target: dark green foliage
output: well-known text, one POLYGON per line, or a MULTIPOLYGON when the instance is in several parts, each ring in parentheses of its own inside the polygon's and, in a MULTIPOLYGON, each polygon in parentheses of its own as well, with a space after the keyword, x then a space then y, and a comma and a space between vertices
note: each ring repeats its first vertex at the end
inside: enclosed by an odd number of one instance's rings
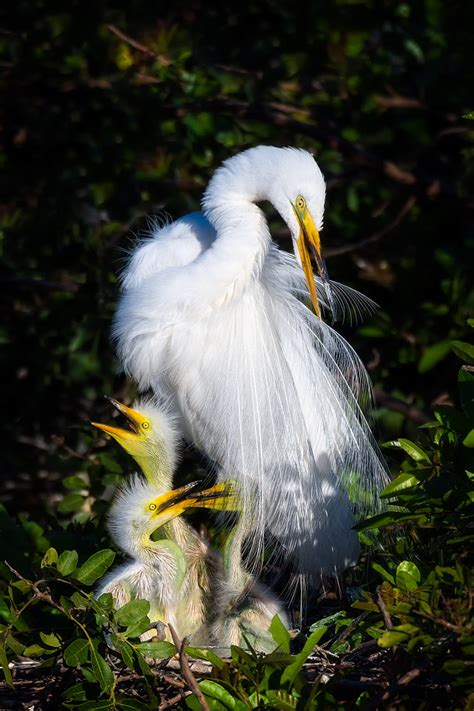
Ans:
MULTIPOLYGON (((353 574, 353 603, 350 611, 339 610, 316 621, 303 640, 293 640, 277 617, 270 628, 279 649, 266 656, 234 647, 229 661, 220 660, 211 650, 189 647, 186 654, 211 662, 213 676, 198 683, 211 709, 278 708, 290 709, 337 708, 339 703, 388 700, 431 704, 443 702, 441 708, 459 709, 474 683, 474 639, 472 542, 474 535, 474 376, 471 365, 464 365, 459 372, 459 407, 441 406, 435 410, 435 421, 426 424, 419 443, 403 438, 386 443, 405 454, 401 472, 386 488, 382 496, 388 501, 387 510, 358 525, 373 574, 366 575, 363 562, 353 574), (351 682, 357 686, 367 644, 371 653, 367 687, 361 694, 348 694, 351 682)), ((21 561, 23 573, 7 562, 0 567, 4 583, 0 598, 1 637, 0 660, 8 686, 14 687, 8 659, 39 658, 44 669, 65 665, 63 703, 68 709, 86 708, 83 704, 97 699, 103 708, 125 708, 127 703, 139 701, 122 693, 119 679, 126 668, 143 681, 142 698, 154 709, 159 703, 158 675, 153 670, 154 661, 175 655, 176 646, 157 639, 141 643, 137 638, 150 628, 148 601, 134 600, 114 612, 110 593, 95 599, 87 589, 103 576, 116 557, 111 549, 98 550, 81 563, 77 550, 56 551, 43 528, 26 519, 17 523, 4 514, 9 529, 36 535, 28 543, 29 556, 21 561)), ((200 708, 195 693, 185 700, 190 709, 200 708)), ((455 343, 456 352, 469 354, 469 343, 455 343)))
MULTIPOLYGON (((159 700, 159 695, 149 663, 151 659, 164 659, 176 653, 175 646, 165 641, 140 642, 137 638, 150 628, 149 602, 135 599, 117 611, 113 610, 112 597, 108 592, 95 599, 91 591, 83 588, 92 586, 109 568, 115 557, 111 550, 98 551, 77 567, 77 552, 65 551, 59 555, 54 548, 48 548, 39 565, 33 565, 36 575, 33 580, 25 577, 7 563, 3 565, 3 579, 10 581, 1 599, 0 614, 2 619, 0 658, 7 684, 13 688, 13 680, 6 660, 11 657, 41 658, 41 668, 48 669, 63 663, 63 706, 70 709, 83 708, 86 700, 107 699, 103 708, 125 708, 137 700, 118 692, 118 675, 125 668, 142 675, 147 702, 155 708, 159 700)), ((136 708, 147 708, 146 703, 136 708)))
MULTIPOLYGON (((214 664, 213 677, 201 683, 211 708, 239 708, 238 703, 286 709, 398 704, 414 708, 461 708, 472 686, 472 549, 473 396, 472 295, 474 132, 472 119, 473 8, 469 2, 390 2, 251 3, 222 11, 203 3, 93 3, 20 0, 10 4, 0 32, 0 81, 2 86, 0 235, 3 260, 0 275, 4 300, 1 329, 4 414, 3 499, 10 513, 0 510, 1 554, 25 581, 2 564, 0 662, 11 683, 7 660, 39 659, 43 674, 64 670, 51 707, 140 709, 157 707, 164 690, 148 659, 171 653, 160 641, 145 649, 136 637, 148 619, 142 603, 115 615, 106 596, 94 602, 90 588, 113 560, 103 522, 114 490, 131 465, 87 423, 109 417, 103 394, 133 395, 120 374, 108 339, 120 268, 133 236, 149 229, 147 218, 165 210, 174 217, 196 208, 209 177, 223 158, 257 143, 302 146, 314 151, 329 183, 323 244, 331 277, 361 289, 382 305, 379 313, 358 328, 341 327, 369 367, 375 385, 377 430, 396 476, 386 491, 387 512, 360 530, 368 549, 358 570, 350 576, 349 601, 318 610, 312 630, 327 629, 302 673, 290 680, 288 669, 299 664, 306 637, 287 648, 276 621, 274 632, 284 651, 265 659, 235 649, 231 662, 219 663, 209 651, 189 650, 214 664), (118 680, 126 668, 138 678, 137 688, 124 688, 118 680), (466 363, 455 380, 459 356, 466 363), (413 672, 405 687, 399 680, 413 672)), ((200 477, 202 465, 188 451, 179 476, 200 477)), ((268 210, 274 236, 287 248, 287 231, 268 210)))

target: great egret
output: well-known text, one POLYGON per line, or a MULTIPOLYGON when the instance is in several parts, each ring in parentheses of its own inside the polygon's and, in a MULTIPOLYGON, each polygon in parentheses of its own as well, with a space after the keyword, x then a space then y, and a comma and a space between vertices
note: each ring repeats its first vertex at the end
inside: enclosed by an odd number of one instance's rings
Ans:
POLYGON ((170 402, 187 439, 217 465, 223 478, 236 479, 242 487, 247 518, 252 515, 255 560, 267 529, 299 564, 299 569, 317 581, 326 575, 335 575, 358 559, 359 545, 353 529, 355 509, 365 511, 377 506, 377 495, 388 477, 362 410, 370 401, 370 383, 365 369, 351 346, 321 318, 321 312, 363 308, 374 303, 348 287, 329 282, 321 254, 319 233, 323 224, 325 179, 311 154, 304 150, 258 146, 228 159, 214 174, 203 197, 203 213, 193 213, 160 228, 134 250, 122 277, 123 291, 117 310, 113 332, 124 369, 135 378, 141 390, 150 389, 170 402), (296 257, 283 252, 273 242, 263 213, 255 203, 269 200, 289 227, 296 257), (315 282, 309 253, 313 253, 320 275, 315 282))
MULTIPOLYGON (((179 515, 190 507, 210 508, 219 510, 236 508, 238 504, 231 484, 222 483, 203 491, 196 491, 196 482, 173 490, 171 484, 176 451, 176 435, 172 423, 164 412, 157 411, 149 404, 141 404, 136 411, 113 400, 114 405, 125 415, 133 429, 129 430, 96 423, 92 423, 115 438, 140 464, 147 481, 137 475, 119 491, 109 513, 109 529, 118 547, 130 555, 133 560, 120 566, 103 579, 97 594, 111 592, 117 609, 134 598, 142 598, 150 601, 150 616, 152 620, 172 624, 180 637, 191 636, 198 642, 206 632, 210 606, 214 601, 214 586, 218 584, 222 574, 220 560, 207 543, 179 515), (162 534, 156 541, 151 538, 157 531, 162 534)), ((153 630, 143 638, 156 634, 153 630)))
POLYGON ((236 644, 245 647, 248 640, 256 650, 266 652, 274 649, 276 645, 268 629, 276 613, 286 625, 285 612, 271 592, 259 584, 245 568, 242 561, 242 544, 249 526, 243 516, 229 534, 221 559, 213 551, 179 515, 184 508, 197 507, 221 510, 238 510, 240 506, 237 494, 231 483, 224 482, 206 490, 193 494, 191 485, 161 496, 159 504, 155 490, 171 488, 176 461, 178 434, 171 418, 150 401, 138 403, 133 409, 111 398, 112 403, 128 420, 130 429, 96 423, 94 425, 111 436, 136 460, 145 476, 147 483, 134 480, 119 496, 110 513, 110 524, 113 536, 121 548, 130 553, 135 560, 113 572, 103 583, 98 594, 111 591, 118 608, 133 597, 144 597, 152 603, 151 614, 159 620, 170 622, 184 635, 192 634, 194 642, 213 643, 221 648, 236 644), (157 545, 150 541, 150 532, 162 527, 162 535, 157 545))

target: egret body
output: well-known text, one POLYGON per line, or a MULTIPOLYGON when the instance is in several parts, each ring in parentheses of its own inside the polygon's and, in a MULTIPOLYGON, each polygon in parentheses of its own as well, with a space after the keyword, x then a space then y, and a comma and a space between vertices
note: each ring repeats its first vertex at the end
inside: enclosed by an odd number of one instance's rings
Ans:
POLYGON ((259 146, 228 159, 214 174, 202 199, 203 212, 190 214, 157 230, 134 250, 123 276, 123 291, 113 327, 121 362, 143 390, 149 388, 169 401, 187 439, 219 466, 222 477, 237 480, 242 488, 247 518, 252 517, 255 560, 266 529, 313 580, 339 572, 357 560, 359 549, 357 537, 353 530, 355 510, 372 510, 387 474, 361 408, 371 399, 367 373, 352 347, 323 319, 326 313, 364 305, 364 297, 349 288, 329 282, 321 254, 320 233, 323 223, 326 183, 311 153, 296 149, 259 146), (289 227, 295 254, 284 253, 273 243, 265 217, 257 203, 269 200, 289 227), (310 263, 313 255, 321 277, 315 281, 310 263))

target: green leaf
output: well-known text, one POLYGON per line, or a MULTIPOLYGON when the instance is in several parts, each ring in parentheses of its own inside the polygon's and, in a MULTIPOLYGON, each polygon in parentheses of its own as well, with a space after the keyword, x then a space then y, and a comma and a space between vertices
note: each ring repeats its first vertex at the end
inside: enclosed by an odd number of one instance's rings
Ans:
POLYGON ((410 473, 406 472, 399 475, 384 488, 380 495, 382 497, 388 498, 401 491, 405 489, 413 488, 415 486, 419 483, 419 479, 414 473, 410 473))
POLYGON ((464 342, 455 340, 457 341, 452 341, 451 345, 453 350, 458 357, 470 364, 474 364, 474 345, 464 342))
POLYGON ((120 653, 125 664, 130 670, 134 671, 134 656, 132 650, 128 644, 124 644, 120 650, 120 653))
POLYGON ((329 627, 331 625, 335 626, 336 633, 340 627, 348 626, 352 622, 351 618, 347 617, 346 612, 341 610, 330 615, 324 617, 317 620, 310 626, 309 631, 311 632, 323 626, 329 627))
POLYGON ((63 696, 66 700, 83 701, 87 698, 85 690, 82 684, 75 684, 65 690, 63 696))
POLYGON ((48 634, 40 632, 40 637, 44 644, 48 646, 53 648, 57 648, 61 646, 61 641, 56 634, 52 633, 48 634))
POLYGON ((11 582, 11 587, 12 587, 18 590, 23 594, 26 594, 31 588, 31 584, 29 581, 23 580, 19 580, 12 583, 11 582))
POLYGON ((78 556, 77 551, 73 550, 66 550, 61 553, 58 559, 57 563, 57 567, 60 573, 65 576, 72 574, 76 568, 78 560, 78 556))
POLYGON ((32 657, 41 656, 45 654, 51 653, 52 650, 48 650, 37 644, 33 644, 24 649, 23 654, 26 657, 32 657))
POLYGON ((50 547, 46 552, 43 557, 41 563, 41 569, 48 566, 52 566, 56 564, 58 559, 58 554, 55 548, 50 547))
POLYGON ((376 604, 376 603, 364 600, 356 600, 356 601, 352 603, 352 608, 357 609, 369 611, 378 612, 379 608, 376 604))
POLYGON ((13 681, 10 669, 8 665, 8 660, 4 646, 0 646, 0 664, 3 670, 4 675, 6 684, 12 689, 14 688, 13 681))
POLYGON ((106 572, 113 562, 116 554, 110 549, 104 549, 93 554, 77 571, 75 577, 84 584, 91 585, 106 572))
POLYGON ((386 580, 392 585, 395 586, 395 581, 394 577, 379 564, 377 563, 373 563, 372 566, 373 570, 377 572, 386 580))
POLYGON ((98 650, 99 640, 93 640, 92 646, 90 650, 90 655, 93 671, 103 693, 111 691, 115 683, 114 675, 106 660, 101 655, 98 650))
POLYGON ((443 670, 450 674, 454 676, 461 674, 465 671, 467 666, 465 661, 461 659, 450 659, 443 664, 443 670))
POLYGON ((141 599, 136 599, 127 603, 115 612, 115 619, 117 623, 123 626, 131 625, 140 622, 147 617, 150 610, 150 604, 148 601, 141 599))
POLYGON ((207 679, 200 682, 199 686, 207 699, 220 702, 221 707, 214 706, 210 704, 211 709, 223 707, 225 709, 229 709, 235 711, 248 711, 248 707, 244 703, 234 696, 222 686, 216 682, 209 679, 207 679))
POLYGON ((474 448, 474 429, 471 429, 471 430, 466 436, 463 441, 463 445, 469 448, 474 448))
POLYGON ((89 644, 87 640, 83 638, 79 638, 70 643, 64 652, 64 661, 68 666, 75 667, 86 662, 88 658, 89 650, 89 644))
POLYGON ((65 513, 69 513, 79 511, 82 507, 85 501, 85 497, 84 497, 79 494, 71 494, 66 496, 58 505, 58 511, 65 513))
POLYGON ((271 622, 269 629, 273 639, 284 653, 290 653, 290 642, 291 638, 287 629, 277 614, 275 614, 271 622))
POLYGON ((287 682, 292 685, 306 660, 327 630, 327 627, 322 626, 311 633, 306 642, 301 652, 297 655, 295 655, 295 661, 286 667, 281 677, 281 683, 283 684, 287 682))
POLYGON ((451 351, 451 342, 448 340, 443 340, 427 348, 424 352, 418 364, 418 372, 424 373, 432 369, 435 365, 446 357, 451 351))
POLYGON ((82 477, 77 475, 73 475, 65 478, 63 482, 64 487, 68 489, 75 490, 73 489, 79 490, 83 489, 87 487, 87 483, 82 477))
POLYGON ((402 523, 406 521, 414 521, 422 517, 419 515, 414 515, 398 511, 390 511, 390 512, 374 515, 354 526, 355 531, 364 530, 369 530, 395 524, 402 523))
POLYGON ((139 637, 145 632, 147 631, 150 625, 150 621, 148 617, 145 617, 128 626, 123 633, 125 637, 131 639, 139 637))
POLYGON ((86 609, 89 607, 90 603, 89 599, 84 595, 76 590, 70 598, 75 608, 82 609, 86 609))
POLYGON ((225 665, 225 662, 213 652, 206 648, 202 648, 198 647, 188 646, 185 650, 188 655, 193 658, 206 660, 214 666, 219 669, 223 669, 225 665))
POLYGON ((418 632, 419 628, 410 624, 405 624, 393 628, 393 629, 385 632, 378 638, 377 642, 380 647, 385 648, 389 648, 402 643, 406 642, 418 632))
POLYGON ((94 600, 94 609, 97 609, 104 613, 110 613, 114 608, 114 602, 113 597, 111 593, 106 592, 101 594, 98 598, 94 600))
POLYGON ((194 694, 191 695, 186 697, 185 700, 186 706, 193 711, 202 711, 202 707, 201 705, 194 694))
POLYGON ((398 566, 396 572, 396 584, 398 588, 404 591, 410 591, 415 589, 418 587, 421 580, 421 575, 417 566, 413 563, 409 561, 402 561, 398 566))
POLYGON ((9 623, 13 622, 16 616, 14 612, 10 608, 11 601, 7 601, 7 599, 2 595, 0 598, 0 617, 9 623))
POLYGON ((106 452, 101 452, 97 457, 101 464, 109 471, 116 473, 122 473, 122 467, 110 453, 106 452))
POLYGON ((5 645, 13 651, 17 655, 23 654, 25 648, 25 644, 16 639, 10 632, 5 640, 5 645))
POLYGON ((133 646, 144 656, 159 659, 164 659, 173 656, 177 652, 175 645, 167 641, 150 641, 146 642, 143 642, 133 646))
POLYGON ((402 438, 390 441, 383 444, 384 447, 397 449, 401 449, 407 453, 414 461, 431 463, 429 458, 427 454, 417 445, 409 440, 402 438))

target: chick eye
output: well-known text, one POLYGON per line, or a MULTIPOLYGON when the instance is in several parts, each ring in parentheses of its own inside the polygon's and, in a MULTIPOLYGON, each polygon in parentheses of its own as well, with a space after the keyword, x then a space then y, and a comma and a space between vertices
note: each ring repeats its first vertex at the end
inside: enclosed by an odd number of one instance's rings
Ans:
POLYGON ((306 202, 303 196, 299 195, 296 200, 296 207, 300 210, 304 210, 306 206, 306 202))
POLYGON ((156 510, 157 506, 156 504, 152 503, 148 507, 150 511, 152 511, 156 510))
POLYGON ((148 422, 143 422, 141 426, 142 426, 142 429, 148 429, 150 425, 149 424, 148 422))

